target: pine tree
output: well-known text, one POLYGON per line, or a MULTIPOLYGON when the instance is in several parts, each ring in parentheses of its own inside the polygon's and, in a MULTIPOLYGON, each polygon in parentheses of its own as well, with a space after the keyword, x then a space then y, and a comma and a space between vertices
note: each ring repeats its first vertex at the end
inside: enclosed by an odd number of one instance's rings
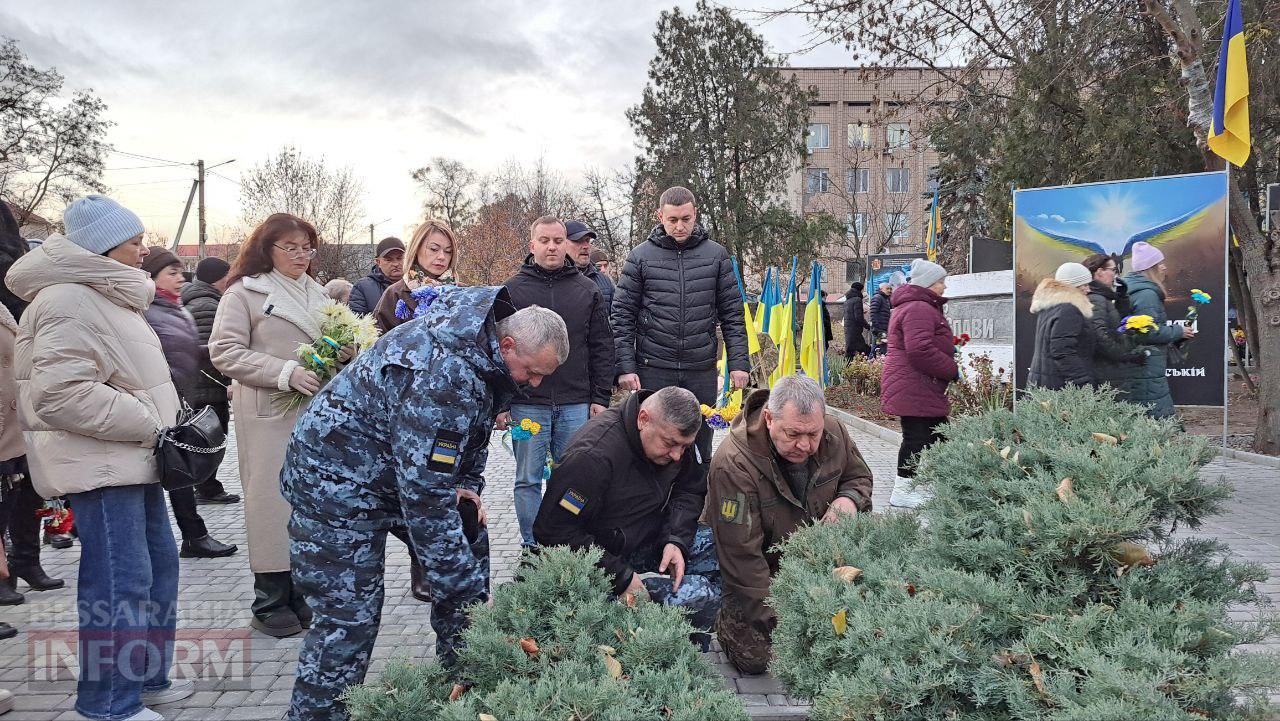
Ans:
POLYGON ((644 602, 630 608, 609 597, 610 582, 597 566, 600 551, 577 552, 551 547, 534 556, 518 581, 496 589, 493 607, 478 606, 472 611, 470 628, 464 633, 466 648, 459 654, 458 676, 475 684, 454 701, 448 700, 454 687, 450 674, 437 663, 421 665, 400 661, 391 664, 379 680, 349 689, 345 699, 354 721, 417 721, 423 719, 470 721, 489 718, 510 721, 528 719, 692 721, 696 719, 746 719, 739 699, 723 688, 721 679, 688 640, 693 629, 675 608, 644 602))
POLYGON ((836 526, 814 526, 786 541, 781 570, 772 587, 778 613, 775 672, 794 694, 815 699, 814 719, 1243 719, 1266 715, 1268 693, 1280 689, 1280 662, 1239 648, 1280 631, 1280 622, 1254 587, 1267 576, 1260 566, 1230 560, 1225 544, 1212 540, 1172 537, 1177 527, 1195 528, 1231 495, 1227 481, 1205 482, 1198 473, 1213 455, 1205 440, 1183 434, 1171 421, 1150 420, 1134 405, 1117 402, 1110 390, 1031 391, 1013 411, 999 410, 950 422, 943 441, 922 453, 918 478, 932 485, 937 495, 915 515, 860 516, 836 526), (1228 616, 1227 606, 1252 608, 1255 619, 1244 623, 1228 616))

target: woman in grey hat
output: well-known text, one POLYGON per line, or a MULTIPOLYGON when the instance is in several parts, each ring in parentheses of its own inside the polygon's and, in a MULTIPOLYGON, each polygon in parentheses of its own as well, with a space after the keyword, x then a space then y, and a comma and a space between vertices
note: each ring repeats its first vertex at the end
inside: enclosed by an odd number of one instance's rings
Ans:
POLYGON ((888 334, 888 353, 883 370, 881 403, 883 412, 900 417, 902 440, 898 456, 898 471, 890 501, 891 506, 916 508, 930 496, 927 490, 914 484, 917 457, 920 452, 940 439, 938 429, 947 419, 951 407, 946 392, 948 385, 959 377, 952 331, 943 313, 946 271, 941 265, 922 259, 912 261, 909 281, 893 291, 888 334))

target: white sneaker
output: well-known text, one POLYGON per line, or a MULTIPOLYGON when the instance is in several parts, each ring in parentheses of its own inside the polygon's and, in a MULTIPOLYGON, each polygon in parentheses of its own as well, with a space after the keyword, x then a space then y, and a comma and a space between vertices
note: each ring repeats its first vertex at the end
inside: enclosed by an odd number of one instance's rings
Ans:
POLYGON ((14 709, 15 704, 15 698, 11 691, 0 689, 0 714, 4 714, 14 709))
POLYGON ((190 697, 195 691, 194 681, 187 679, 173 679, 168 688, 152 692, 143 692, 142 701, 145 706, 153 706, 171 703, 190 697))
MULTIPOLYGON (((145 707, 138 712, 126 718, 122 721, 164 721, 163 717, 156 712, 145 707)), ((74 720, 80 721, 92 721, 92 720, 72 710, 74 720)))
POLYGON ((923 485, 916 485, 912 479, 896 476, 889 503, 893 507, 911 509, 917 508, 932 497, 932 493, 923 485))

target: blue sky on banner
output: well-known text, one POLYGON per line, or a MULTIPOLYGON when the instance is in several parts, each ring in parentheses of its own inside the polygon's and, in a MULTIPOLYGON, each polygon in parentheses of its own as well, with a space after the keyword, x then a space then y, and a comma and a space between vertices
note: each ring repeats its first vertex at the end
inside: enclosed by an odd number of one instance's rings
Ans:
MULTIPOLYGON (((237 160, 209 180, 207 191, 211 224, 232 224, 239 218, 237 176, 288 143, 339 166, 351 165, 365 184, 369 220, 393 219, 378 228, 381 234, 400 233, 419 218, 421 200, 408 174, 435 154, 454 158, 486 173, 512 159, 529 165, 542 156, 550 167, 578 180, 586 167, 611 169, 635 157, 634 139, 623 112, 639 100, 655 45, 652 36, 660 12, 675 5, 692 10, 693 0, 572 2, 566 0, 443 2, 284 0, 254 4, 73 0, 45 0, 0 4, 0 35, 15 38, 33 63, 57 67, 67 78, 66 89, 92 88, 109 105, 110 141, 120 150, 184 162, 237 160)), ((122 201, 137 209, 150 229, 173 235, 194 171, 183 167, 137 168, 149 164, 118 155, 109 158, 106 181, 122 201)), ((749 11, 740 17, 757 27, 777 52, 795 53, 794 65, 848 65, 848 53, 829 44, 816 46, 811 29, 796 17, 769 20, 749 11)), ((788 7, 788 0, 754 0, 741 6, 751 10, 788 7)))
POLYGON ((1201 209, 1222 198, 1225 188, 1220 174, 1199 174, 1128 182, 1100 183, 1063 188, 1022 190, 1017 194, 1017 214, 1035 228, 1062 236, 1096 244, 1108 252, 1123 252, 1129 240, 1143 235, 1201 209))

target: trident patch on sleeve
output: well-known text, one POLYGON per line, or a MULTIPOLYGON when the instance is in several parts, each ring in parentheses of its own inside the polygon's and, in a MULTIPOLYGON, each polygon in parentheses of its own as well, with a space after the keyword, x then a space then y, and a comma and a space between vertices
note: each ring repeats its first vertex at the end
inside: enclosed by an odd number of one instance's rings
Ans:
POLYGON ((719 514, 720 521, 726 523, 740 524, 744 523, 747 515, 746 501, 743 493, 739 492, 734 497, 723 497, 720 499, 719 514))
POLYGON ((456 468, 464 437, 461 433, 445 430, 439 430, 431 448, 427 470, 440 473, 453 473, 456 468))
POLYGON ((579 515, 584 507, 587 501, 586 497, 582 494, 571 488, 562 496, 559 502, 560 506, 574 515, 579 515))

